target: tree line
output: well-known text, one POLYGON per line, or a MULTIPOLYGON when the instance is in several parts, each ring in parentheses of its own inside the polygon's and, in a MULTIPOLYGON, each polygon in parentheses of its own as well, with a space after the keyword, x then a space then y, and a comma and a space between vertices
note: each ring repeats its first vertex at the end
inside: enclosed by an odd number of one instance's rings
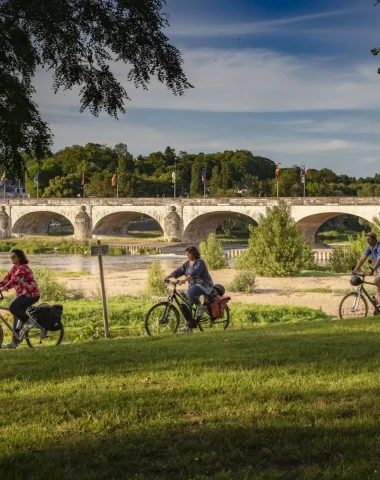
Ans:
MULTIPOLYGON (((116 197, 116 188, 120 197, 172 197, 174 193, 174 171, 177 197, 189 192, 190 196, 203 196, 205 189, 208 195, 217 197, 242 195, 247 197, 274 196, 289 197, 303 196, 304 186, 301 181, 301 168, 297 166, 281 169, 278 178, 275 178, 276 165, 274 161, 245 150, 227 151, 208 154, 203 153, 191 154, 183 151, 177 152, 169 146, 165 150, 135 157, 128 150, 127 145, 120 143, 112 147, 90 143, 84 146, 76 145, 64 148, 40 163, 33 159, 25 160, 28 171, 25 181, 30 197, 75 197, 84 195, 100 197, 116 197), (202 181, 204 171, 206 176, 206 188, 202 181), (117 171, 117 181, 114 180, 117 171)), ((320 170, 312 169, 306 170, 306 196, 369 196, 380 195, 380 174, 370 177, 357 179, 346 175, 337 175, 331 169, 324 168, 320 170)))

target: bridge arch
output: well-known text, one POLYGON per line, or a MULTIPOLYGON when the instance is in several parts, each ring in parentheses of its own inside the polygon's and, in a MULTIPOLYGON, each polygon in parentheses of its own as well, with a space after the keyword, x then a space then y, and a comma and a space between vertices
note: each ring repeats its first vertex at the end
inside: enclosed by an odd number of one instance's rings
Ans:
POLYGON ((247 223, 258 224, 257 220, 251 216, 240 212, 228 211, 217 211, 215 212, 211 212, 200 214, 188 223, 183 233, 183 241, 190 243, 197 243, 207 238, 209 234, 216 233, 217 228, 226 220, 236 218, 239 214, 239 216, 247 219, 247 223))
POLYGON ((331 211, 329 212, 324 212, 316 214, 309 215, 304 217, 297 222, 302 234, 309 243, 315 244, 315 238, 318 231, 323 224, 329 220, 333 218, 338 217, 344 215, 356 216, 362 218, 370 223, 373 217, 372 215, 365 215, 367 216, 359 215, 354 215, 353 213, 341 211, 331 211))
POLYGON ((19 217, 12 226, 12 234, 16 236, 22 235, 35 236, 44 236, 49 235, 49 229, 53 220, 61 219, 63 218, 69 222, 72 228, 72 232, 74 232, 74 225, 70 219, 58 212, 52 210, 48 211, 40 210, 39 211, 31 212, 25 214, 19 217))
POLYGON ((152 220, 157 224, 157 229, 160 229, 164 233, 162 226, 156 219, 143 212, 133 211, 119 211, 117 212, 109 213, 99 219, 93 228, 92 235, 99 237, 126 237, 128 234, 128 228, 130 223, 142 216, 147 217, 152 220))

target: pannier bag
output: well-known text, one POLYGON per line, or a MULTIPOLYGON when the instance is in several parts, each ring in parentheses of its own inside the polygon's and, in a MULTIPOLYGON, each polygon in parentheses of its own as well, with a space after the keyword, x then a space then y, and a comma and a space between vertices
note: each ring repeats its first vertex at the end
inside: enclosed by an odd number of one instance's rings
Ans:
POLYGON ((34 317, 40 326, 50 331, 55 331, 60 330, 62 326, 63 305, 54 305, 42 304, 33 308, 32 312, 32 318, 34 317))
POLYGON ((225 308, 229 300, 231 300, 231 297, 227 296, 217 296, 213 298, 213 299, 210 306, 211 310, 211 314, 214 319, 219 318, 223 318, 225 313, 225 308))

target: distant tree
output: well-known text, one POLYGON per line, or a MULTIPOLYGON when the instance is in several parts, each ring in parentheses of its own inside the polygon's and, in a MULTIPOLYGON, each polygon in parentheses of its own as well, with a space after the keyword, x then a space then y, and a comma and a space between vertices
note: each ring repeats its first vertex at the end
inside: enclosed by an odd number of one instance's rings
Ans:
POLYGON ((211 178, 208 184, 210 189, 211 194, 214 195, 217 193, 220 187, 220 180, 219 167, 217 166, 215 166, 212 170, 211 178))
POLYGON ((50 180, 49 184, 44 190, 41 196, 45 198, 66 198, 75 197, 79 194, 82 194, 81 183, 80 177, 74 174, 70 174, 64 177, 56 177, 50 180))
POLYGON ((242 178, 242 181, 248 194, 255 197, 259 196, 260 190, 260 184, 258 176, 247 174, 242 178))
POLYGON ((220 188, 224 190, 227 190, 231 185, 231 170, 230 165, 227 161, 223 161, 220 176, 220 188))
POLYGON ((197 196, 201 194, 201 173, 203 168, 202 164, 197 157, 192 166, 191 174, 190 193, 191 196, 197 196))
POLYGON ((25 152, 40 159, 48 154, 52 143, 52 135, 47 123, 42 120, 37 106, 32 99, 34 92, 33 81, 38 67, 53 71, 53 88, 56 93, 61 87, 65 90, 79 87, 82 112, 87 108, 96 116, 103 110, 113 117, 124 111, 124 101, 129 99, 126 89, 116 78, 110 67, 112 60, 120 61, 131 66, 127 79, 137 86, 147 88, 153 74, 176 95, 181 95, 191 87, 182 70, 183 61, 179 52, 169 41, 163 31, 168 25, 168 18, 162 11, 165 0, 106 1, 102 0, 32 0, 26 1, 0 0, 0 163, 13 172, 22 173, 26 167, 21 153, 25 152))

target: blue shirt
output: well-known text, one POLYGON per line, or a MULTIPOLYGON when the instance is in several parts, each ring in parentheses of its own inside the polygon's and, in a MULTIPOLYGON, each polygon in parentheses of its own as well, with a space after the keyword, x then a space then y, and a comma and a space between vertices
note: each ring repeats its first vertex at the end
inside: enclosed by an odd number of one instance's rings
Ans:
MULTIPOLYGON (((371 255, 374 263, 375 264, 380 254, 380 242, 377 242, 374 248, 372 249, 369 245, 366 249, 364 253, 365 256, 367 257, 371 255)), ((380 274, 380 268, 379 266, 378 271, 380 274)))
POLYGON ((192 266, 190 265, 190 261, 185 262, 182 266, 171 273, 171 276, 178 278, 183 275, 191 275, 192 278, 189 283, 190 286, 196 284, 205 287, 209 291, 211 291, 213 284, 211 277, 207 269, 205 262, 200 258, 195 260, 192 266))

